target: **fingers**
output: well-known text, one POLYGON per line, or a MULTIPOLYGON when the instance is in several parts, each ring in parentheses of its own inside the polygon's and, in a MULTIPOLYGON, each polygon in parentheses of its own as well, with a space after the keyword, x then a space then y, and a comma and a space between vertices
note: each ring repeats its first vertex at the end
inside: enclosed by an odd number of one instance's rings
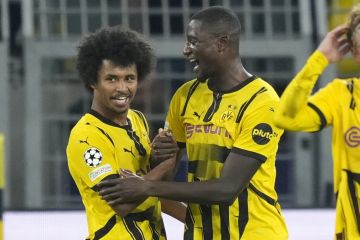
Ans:
POLYGON ((346 33, 349 29, 347 26, 348 25, 343 24, 345 25, 342 25, 338 26, 331 31, 329 32, 332 33, 337 37, 339 37, 346 33))
POLYGON ((340 40, 339 39, 338 45, 339 53, 343 56, 350 51, 351 47, 351 46, 350 42, 346 39, 345 38, 340 40))
POLYGON ((151 145, 152 153, 159 154, 168 153, 173 152, 174 153, 178 151, 178 147, 176 142, 171 138, 167 137, 163 137, 161 141, 159 141, 153 142, 152 147, 151 145))
POLYGON ((107 180, 104 180, 97 184, 97 187, 101 188, 106 187, 108 187, 116 185, 118 180, 116 179, 111 179, 107 180))
POLYGON ((159 156, 156 158, 156 162, 163 162, 163 161, 174 157, 176 155, 172 154, 164 154, 160 156, 159 156))
POLYGON ((99 191, 99 195, 104 199, 111 199, 117 196, 117 188, 113 187, 109 187, 107 188, 102 189, 99 191))
POLYGON ((135 177, 139 179, 144 180, 143 177, 140 176, 134 173, 129 170, 125 169, 120 169, 120 175, 125 178, 135 177))

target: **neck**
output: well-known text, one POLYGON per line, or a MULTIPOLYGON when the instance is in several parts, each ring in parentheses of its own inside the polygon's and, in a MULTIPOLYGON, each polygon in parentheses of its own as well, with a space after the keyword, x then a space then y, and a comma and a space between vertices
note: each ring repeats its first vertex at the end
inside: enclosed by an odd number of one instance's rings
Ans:
POLYGON ((222 64, 223 68, 219 68, 221 69, 211 77, 210 76, 209 81, 213 88, 220 91, 225 91, 230 89, 236 86, 247 79, 251 76, 251 74, 247 72, 245 68, 243 66, 240 58, 239 58, 228 61, 223 63, 225 64, 222 64))
POLYGON ((102 107, 100 107, 97 103, 93 101, 92 106, 91 104, 91 109, 97 112, 102 116, 112 121, 121 126, 127 125, 128 124, 127 119, 127 111, 123 113, 117 113, 109 109, 102 107))

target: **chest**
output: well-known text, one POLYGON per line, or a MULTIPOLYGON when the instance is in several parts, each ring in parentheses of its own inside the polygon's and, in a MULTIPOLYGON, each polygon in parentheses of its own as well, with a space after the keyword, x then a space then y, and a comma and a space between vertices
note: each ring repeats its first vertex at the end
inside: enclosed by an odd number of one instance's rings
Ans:
POLYGON ((342 109, 341 113, 339 113, 338 117, 334 119, 333 132, 333 137, 335 140, 335 144, 337 142, 339 144, 343 143, 342 151, 349 157, 355 159, 360 159, 360 106, 357 106, 353 109, 347 107, 342 109))
POLYGON ((150 152, 150 141, 146 131, 141 131, 141 129, 136 129, 133 131, 129 131, 122 129, 117 134, 113 135, 115 152, 114 150, 115 158, 119 168, 127 169, 138 174, 142 175, 146 173, 148 169, 150 152))

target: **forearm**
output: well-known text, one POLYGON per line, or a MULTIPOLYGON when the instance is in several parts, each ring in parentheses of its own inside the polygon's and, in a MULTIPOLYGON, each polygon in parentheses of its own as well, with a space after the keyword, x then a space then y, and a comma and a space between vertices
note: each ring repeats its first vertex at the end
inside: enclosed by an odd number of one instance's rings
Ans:
MULTIPOLYGON (((142 177, 146 180, 160 180, 164 178, 167 174, 170 171, 174 168, 176 159, 169 159, 160 164, 145 175, 142 177)), ((112 205, 110 201, 109 204, 112 208, 117 214, 118 215, 124 217, 144 201, 147 199, 145 197, 144 199, 135 203, 131 203, 112 205)))
POLYGON ((150 171, 144 176, 144 179, 149 180, 160 180, 165 178, 174 171, 176 164, 177 160, 175 155, 175 157, 169 159, 161 163, 154 168, 150 171))
POLYGON ((133 203, 115 204, 109 204, 110 206, 113 210, 118 216, 124 217, 128 214, 139 205, 144 201, 138 201, 140 202, 133 203))
POLYGON ((148 196, 154 196, 183 202, 188 203, 186 202, 205 204, 231 204, 240 191, 245 187, 246 183, 241 184, 242 188, 239 189, 235 186, 229 182, 222 181, 220 178, 216 180, 212 180, 187 183, 181 182, 171 182, 149 181, 146 182, 147 187, 146 192, 148 196))
POLYGON ((186 213, 186 204, 185 204, 181 202, 165 199, 161 199, 161 206, 162 212, 167 214, 180 221, 181 222, 185 223, 186 213))
MULTIPOLYGON (((285 129, 292 130, 302 130, 302 126, 303 120, 308 120, 303 117, 313 110, 307 109, 308 100, 311 94, 313 88, 320 75, 324 70, 327 66, 328 62, 324 55, 317 50, 309 59, 305 66, 303 68, 295 77, 290 83, 285 90, 281 97, 278 109, 275 115, 275 121, 276 125, 285 129)), ((304 123, 304 127, 308 125, 308 123, 304 123)))

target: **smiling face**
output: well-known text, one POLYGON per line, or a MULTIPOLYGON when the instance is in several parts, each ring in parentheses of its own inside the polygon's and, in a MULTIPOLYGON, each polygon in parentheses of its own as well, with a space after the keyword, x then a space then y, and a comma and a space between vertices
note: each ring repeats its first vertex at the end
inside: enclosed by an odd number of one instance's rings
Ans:
POLYGON ((93 102, 92 109, 98 112, 105 117, 114 121, 120 124, 125 124, 128 110, 137 90, 138 80, 137 69, 135 64, 125 67, 123 67, 116 65, 110 60, 103 60, 102 64, 98 72, 98 80, 96 84, 91 86, 93 89, 93 102))
POLYGON ((197 77, 199 81, 205 81, 208 77, 212 75, 217 67, 219 61, 219 57, 217 45, 217 38, 213 35, 203 30, 201 21, 197 20, 191 20, 187 28, 186 37, 186 41, 185 45, 183 49, 183 53, 194 66, 193 70, 197 77))

